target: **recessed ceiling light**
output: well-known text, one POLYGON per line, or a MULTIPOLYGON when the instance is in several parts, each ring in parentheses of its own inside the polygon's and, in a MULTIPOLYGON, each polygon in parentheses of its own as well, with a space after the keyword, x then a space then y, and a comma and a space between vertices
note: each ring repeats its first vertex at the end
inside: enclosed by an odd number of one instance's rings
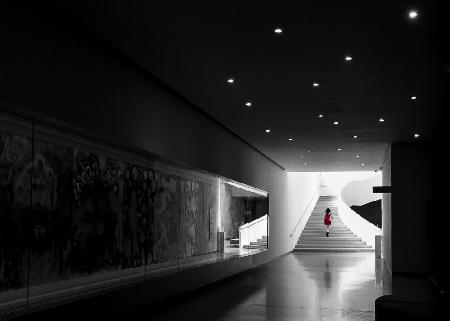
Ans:
POLYGON ((265 131, 266 133, 270 133, 271 130, 270 129, 266 129, 265 131))
POLYGON ((287 139, 290 141, 293 141, 293 139, 291 138, 287 139))
POLYGON ((309 150, 306 152, 310 153, 312 151, 309 150))
POLYGON ((247 102, 244 104, 248 107, 251 107, 252 105, 252 103, 251 102, 247 102))
POLYGON ((321 114, 317 117, 322 118, 323 118, 323 114, 321 114))
POLYGON ((379 122, 384 122, 384 120, 385 119, 381 118, 380 117, 379 122))
POLYGON ((359 137, 356 135, 354 135, 353 138, 356 139, 359 137))
POLYGON ((356 159, 357 158, 361 157, 359 155, 355 155, 356 159))
POLYGON ((304 162, 304 166, 307 166, 307 162, 304 162))
POLYGON ((412 100, 416 100, 418 98, 416 96, 412 96, 411 99, 412 100))
POLYGON ((340 123, 337 121, 336 121, 332 124, 337 125, 340 123))
POLYGON ((363 163, 360 165, 365 166, 365 164, 363 163))
POLYGON ((315 82, 313 82, 313 87, 318 87, 319 85, 319 83, 315 82))
POLYGON ((414 136, 414 138, 418 138, 420 135, 417 133, 415 133, 414 136))
POLYGON ((341 151, 343 149, 339 148, 338 147, 337 151, 341 151))
POLYGON ((230 78, 226 81, 230 84, 233 84, 234 83, 234 79, 232 78, 230 78))
POLYGON ((417 11, 413 10, 412 9, 409 13, 409 17, 412 19, 415 19, 418 15, 417 11))
POLYGON ((280 34, 284 31, 280 28, 277 28, 273 31, 277 34, 280 34))
POLYGON ((346 56, 345 59, 347 61, 351 61, 352 59, 352 57, 350 56, 346 56))

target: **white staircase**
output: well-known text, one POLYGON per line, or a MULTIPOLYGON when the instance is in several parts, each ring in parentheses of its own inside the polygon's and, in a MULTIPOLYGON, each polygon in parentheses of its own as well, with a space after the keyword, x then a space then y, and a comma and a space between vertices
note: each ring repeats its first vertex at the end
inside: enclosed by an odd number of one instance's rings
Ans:
POLYGON ((337 196, 320 196, 311 215, 302 232, 293 251, 312 252, 373 252, 374 249, 359 238, 342 222, 339 216, 337 204, 337 196), (326 237, 326 227, 323 222, 324 214, 326 208, 330 208, 333 218, 330 230, 329 237, 326 237))
POLYGON ((267 247, 267 235, 266 237, 265 235, 260 238, 258 238, 256 242, 250 242, 250 245, 243 245, 243 248, 246 249, 266 249, 267 247))

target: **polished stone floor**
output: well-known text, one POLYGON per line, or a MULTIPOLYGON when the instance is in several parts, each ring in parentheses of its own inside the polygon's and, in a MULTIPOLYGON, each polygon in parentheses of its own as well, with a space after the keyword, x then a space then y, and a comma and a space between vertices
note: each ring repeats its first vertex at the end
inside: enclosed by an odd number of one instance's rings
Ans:
POLYGON ((268 263, 219 283, 214 286, 196 293, 148 320, 166 321, 171 320, 243 320, 247 321, 258 320, 309 320, 313 321, 326 320, 374 320, 374 302, 377 297, 391 293, 391 281, 380 259, 375 259, 374 253, 291 253, 268 263))

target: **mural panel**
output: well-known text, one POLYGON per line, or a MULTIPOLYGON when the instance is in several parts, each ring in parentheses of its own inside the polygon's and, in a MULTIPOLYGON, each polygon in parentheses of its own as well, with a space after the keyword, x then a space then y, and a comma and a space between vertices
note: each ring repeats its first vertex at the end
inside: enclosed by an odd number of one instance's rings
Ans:
POLYGON ((154 204, 155 222, 154 220, 155 236, 155 240, 153 248, 153 263, 160 263, 168 261, 174 261, 178 259, 179 220, 180 210, 180 179, 176 176, 164 173, 158 171, 154 171, 152 184, 156 186, 156 195, 154 204))
POLYGON ((57 133, 33 141, 28 137, 0 130, 0 311, 7 300, 18 302, 25 299, 26 284, 30 282, 30 302, 51 297, 51 293, 60 296, 63 289, 80 289, 97 281, 114 280, 124 277, 140 277, 145 265, 152 265, 146 272, 178 266, 179 260, 185 267, 215 260, 223 256, 217 254, 217 231, 225 231, 227 239, 239 237, 239 226, 255 219, 267 212, 267 202, 237 188, 214 176, 167 164, 147 166, 151 160, 139 155, 129 155, 120 159, 114 155, 124 155, 122 150, 107 153, 90 143, 80 144, 75 148, 72 143, 55 143, 50 140, 61 141, 57 133), (28 264, 31 268, 28 280, 28 264))
POLYGON ((38 284, 60 279, 66 273, 68 249, 72 225, 72 206, 73 202, 72 183, 72 171, 73 153, 72 149, 42 141, 34 141, 34 156, 32 194, 32 213, 30 217, 31 232, 29 236, 30 242, 30 284, 38 284))
POLYGON ((6 291, 23 287, 27 285, 27 267, 26 240, 26 232, 29 227, 26 221, 26 217, 30 214, 31 164, 31 159, 32 151, 31 138, 10 133, 4 131, 0 131, 0 291, 6 291))
POLYGON ((180 209, 180 258, 185 258, 209 252, 204 247, 204 235, 208 232, 203 229, 205 224, 204 197, 204 186, 202 182, 195 180, 181 180, 180 185, 181 200, 180 209))
POLYGON ((68 263, 72 273, 91 273, 119 268, 122 262, 121 247, 121 220, 123 196, 123 162, 115 160, 99 153, 88 153, 78 150, 74 150, 73 163, 73 174, 72 183, 74 200, 70 250, 68 257, 68 263))
POLYGON ((156 186, 152 186, 152 180, 153 172, 144 167, 131 164, 127 164, 125 172, 122 223, 122 228, 123 238, 121 243, 123 260, 121 268, 142 266, 153 261, 153 233, 152 229, 154 218, 154 201, 156 190, 156 186))

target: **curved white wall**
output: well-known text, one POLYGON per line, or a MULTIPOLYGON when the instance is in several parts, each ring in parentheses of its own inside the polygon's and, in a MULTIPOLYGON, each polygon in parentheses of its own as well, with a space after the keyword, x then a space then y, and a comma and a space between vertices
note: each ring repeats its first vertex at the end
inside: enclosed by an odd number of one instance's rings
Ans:
POLYGON ((334 195, 341 196, 343 200, 348 206, 355 205, 362 205, 375 200, 381 199, 381 194, 374 194, 372 190, 372 186, 381 186, 382 180, 382 172, 364 171, 361 172, 325 172, 321 173, 321 195, 334 195))
POLYGON ((373 186, 382 186, 382 177, 381 172, 377 172, 374 176, 361 180, 353 180, 349 182, 342 188, 341 193, 342 200, 349 206, 356 205, 360 206, 376 200, 381 200, 381 194, 373 194, 373 186))

